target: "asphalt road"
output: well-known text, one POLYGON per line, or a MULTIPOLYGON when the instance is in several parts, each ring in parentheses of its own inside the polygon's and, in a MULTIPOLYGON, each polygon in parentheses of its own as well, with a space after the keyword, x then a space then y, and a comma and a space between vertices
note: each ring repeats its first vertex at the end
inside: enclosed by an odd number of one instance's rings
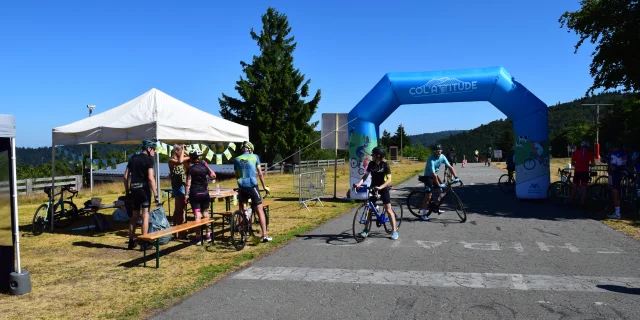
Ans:
MULTIPOLYGON (((446 212, 428 222, 417 221, 404 207, 404 219, 399 231, 400 240, 392 241, 382 228, 374 228, 372 236, 362 243, 356 243, 351 234, 353 214, 349 213, 329 222, 298 238, 274 253, 225 278, 155 317, 159 319, 190 319, 203 318, 226 319, 388 319, 640 319, 640 270, 639 243, 597 221, 586 219, 578 212, 538 201, 522 201, 501 192, 496 183, 501 173, 498 169, 471 164, 464 168, 456 167, 466 186, 456 189, 467 208, 468 221, 460 224, 455 213, 446 212)), ((420 185, 416 177, 397 187, 392 197, 404 198, 408 191, 420 185)))

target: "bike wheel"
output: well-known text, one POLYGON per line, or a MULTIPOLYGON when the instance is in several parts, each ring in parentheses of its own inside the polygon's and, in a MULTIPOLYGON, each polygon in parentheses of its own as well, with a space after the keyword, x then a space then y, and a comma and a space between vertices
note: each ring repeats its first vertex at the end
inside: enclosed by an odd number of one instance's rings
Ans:
MULTIPOLYGON (((607 185, 596 184, 588 187, 587 191, 588 193, 588 199, 586 211, 590 214, 595 214, 599 215, 604 212, 610 202, 611 202, 609 189, 607 185)), ((604 218, 601 216, 597 216, 597 218, 604 218)))
POLYGON ((68 201, 64 201, 64 206, 61 207, 61 203, 56 203, 54 207, 54 212, 53 216, 54 222, 54 226, 57 228, 65 228, 71 225, 77 215, 78 210, 76 206, 73 202, 68 201))
POLYGON ((239 251, 243 249, 246 243, 247 239, 245 229, 245 220, 242 213, 237 209, 232 215, 230 221, 230 226, 231 242, 235 249, 239 251))
POLYGON ((509 180, 509 178, 508 174, 503 174, 499 179, 499 188, 505 193, 510 193, 514 191, 515 189, 515 183, 514 179, 509 180))
POLYGON ((607 176, 601 176, 596 179, 595 184, 602 185, 608 185, 609 183, 609 177, 607 176))
POLYGON ((524 163, 524 168, 528 170, 532 170, 536 165, 535 161, 532 159, 526 159, 524 163))
POLYGON ((351 168, 355 168, 358 167, 359 163, 358 159, 354 158, 351 158, 350 160, 350 164, 351 168))
POLYGON ((465 211, 464 205, 461 200, 457 195, 453 190, 449 191, 449 201, 456 212, 460 219, 460 222, 463 223, 467 220, 466 209, 465 211))
POLYGON ((425 191, 412 191, 407 197, 407 206, 411 214, 418 218, 420 217, 425 195, 425 191))
POLYGON ((558 181, 551 184, 547 191, 547 196, 553 203, 557 205, 561 205, 565 204, 570 195, 571 187, 566 183, 558 181))
POLYGON ((32 224, 32 231, 35 236, 42 234, 47 226, 49 221, 48 206, 47 204, 41 204, 37 209, 34 214, 32 224))
MULTIPOLYGON (((395 199, 391 200, 391 206, 392 210, 394 213, 396 221, 396 228, 398 231, 402 222, 403 214, 403 210, 401 202, 395 199)), ((392 233, 393 231, 390 218, 389 216, 389 221, 384 223, 384 227, 386 232, 388 233, 392 233)))
POLYGON ((365 240, 366 236, 362 238, 361 234, 365 229, 371 232, 371 220, 373 219, 368 219, 369 209, 368 205, 364 205, 357 209, 354 216, 352 229, 354 238, 357 242, 361 242, 365 240))

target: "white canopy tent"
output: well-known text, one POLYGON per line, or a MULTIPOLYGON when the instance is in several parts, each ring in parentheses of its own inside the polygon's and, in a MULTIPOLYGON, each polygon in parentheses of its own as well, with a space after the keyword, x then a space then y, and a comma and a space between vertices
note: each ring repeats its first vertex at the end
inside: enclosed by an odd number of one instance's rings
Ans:
POLYGON ((9 177, 10 177, 9 182, 10 184, 8 190, 10 192, 12 227, 14 245, 15 249, 16 265, 16 271, 19 275, 22 272, 21 267, 19 241, 20 239, 19 234, 17 188, 16 160, 15 123, 14 117, 12 115, 2 114, 0 116, 0 138, 10 138, 10 162, 9 166, 11 171, 9 177))
MULTIPOLYGON (((105 143, 114 144, 140 144, 142 140, 148 139, 169 143, 191 141, 228 142, 240 142, 249 140, 249 132, 248 127, 218 117, 198 109, 170 96, 154 88, 140 96, 112 109, 52 130, 52 187, 54 182, 55 168, 55 146, 62 145, 95 144, 105 143)), ((159 190, 159 170, 155 170, 157 186, 159 190)), ((156 165, 160 157, 156 156, 156 165)))

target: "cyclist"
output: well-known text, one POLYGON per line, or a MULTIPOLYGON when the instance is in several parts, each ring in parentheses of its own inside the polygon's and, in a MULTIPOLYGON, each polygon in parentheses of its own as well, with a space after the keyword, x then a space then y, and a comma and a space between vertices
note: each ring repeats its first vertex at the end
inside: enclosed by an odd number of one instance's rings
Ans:
POLYGON ((478 162, 479 158, 479 151, 476 149, 474 152, 474 162, 478 162))
MULTIPOLYGON (((368 164, 364 175, 356 185, 356 187, 360 187, 364 181, 366 181, 369 175, 371 175, 371 186, 376 188, 383 203, 385 209, 389 215, 390 220, 392 224, 392 231, 391 239, 395 240, 399 238, 396 226, 395 212, 391 209, 389 184, 391 183, 391 172, 389 164, 385 160, 386 152, 381 147, 375 147, 372 151, 373 161, 368 164)), ((361 234, 362 237, 366 237, 369 231, 367 228, 361 234)), ((372 211, 369 211, 368 222, 372 217, 372 211)), ((371 199, 375 203, 376 200, 371 199)))
POLYGON ((620 219, 620 194, 621 182, 623 174, 623 171, 626 165, 627 157, 621 145, 612 144, 612 151, 610 154, 608 159, 610 175, 609 178, 609 184, 611 189, 615 210, 614 214, 608 215, 608 218, 615 219, 620 219))
POLYGON ((234 167, 238 185, 240 190, 239 195, 239 207, 241 212, 244 212, 244 202, 251 198, 252 205, 257 209, 259 221, 262 233, 263 242, 268 242, 273 240, 267 235, 266 223, 262 201, 258 187, 258 183, 256 177, 256 169, 261 183, 266 192, 269 193, 269 188, 265 184, 263 174, 260 165, 260 161, 258 155, 253 154, 254 147, 252 143, 246 141, 241 145, 242 154, 234 158, 234 167))
POLYGON ((488 148, 487 153, 486 162, 487 166, 490 166, 491 165, 491 161, 492 155, 491 148, 488 148))
POLYGON ((151 192, 153 192, 156 205, 160 204, 157 192, 154 171, 154 161, 156 142, 149 140, 142 141, 142 152, 131 157, 127 165, 124 175, 125 192, 133 204, 133 213, 129 225, 129 236, 128 249, 132 249, 136 246, 134 240, 136 225, 141 214, 142 216, 142 235, 147 234, 149 225, 149 211, 151 199, 151 192))
POLYGON ((424 202, 423 203, 421 219, 424 221, 430 221, 429 217, 426 215, 428 206, 432 197, 432 192, 445 186, 441 182, 437 174, 441 165, 445 164, 445 170, 449 169, 454 177, 454 182, 460 181, 454 169, 449 163, 442 153, 442 147, 439 143, 432 146, 433 154, 427 159, 424 172, 425 194, 424 202))
MULTIPOLYGON (((196 221, 198 221, 202 218, 209 217, 209 211, 210 197, 208 187, 208 182, 207 177, 214 179, 217 177, 213 171, 202 158, 203 152, 197 149, 190 151, 189 156, 191 164, 187 170, 187 174, 185 203, 190 202, 196 221)), ((210 225, 207 225, 207 232, 204 239, 211 240, 211 229, 210 225)), ((195 239, 198 244, 200 243, 200 235, 196 235, 195 239)))
POLYGON ((590 169, 595 163, 595 159, 593 153, 589 149, 589 145, 587 141, 581 141, 581 148, 573 153, 571 163, 574 168, 573 183, 570 200, 573 201, 579 185, 582 190, 582 194, 581 205, 585 207, 587 199, 587 187, 590 177, 590 169))
MULTIPOLYGON (((175 205, 173 218, 173 222, 176 226, 186 222, 185 209, 185 198, 186 194, 185 190, 187 177, 186 176, 186 172, 188 168, 190 160, 188 156, 185 152, 186 145, 182 144, 175 144, 172 154, 168 164, 170 170, 170 174, 172 191, 172 196, 175 200, 175 205)), ((183 240, 187 234, 185 232, 181 232, 176 237, 183 240)))
POLYGON ((512 146, 512 147, 508 154, 507 153, 506 162, 508 174, 509 180, 510 183, 512 181, 514 172, 516 168, 515 161, 515 146, 512 146))

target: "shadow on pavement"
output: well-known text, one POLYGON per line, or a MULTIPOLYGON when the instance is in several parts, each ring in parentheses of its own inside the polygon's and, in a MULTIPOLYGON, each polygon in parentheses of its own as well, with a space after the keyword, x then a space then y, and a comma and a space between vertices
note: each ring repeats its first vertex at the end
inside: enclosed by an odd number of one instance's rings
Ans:
POLYGON ((615 285, 599 285, 596 287, 606 290, 619 293, 638 295, 640 294, 640 288, 631 288, 615 285))

